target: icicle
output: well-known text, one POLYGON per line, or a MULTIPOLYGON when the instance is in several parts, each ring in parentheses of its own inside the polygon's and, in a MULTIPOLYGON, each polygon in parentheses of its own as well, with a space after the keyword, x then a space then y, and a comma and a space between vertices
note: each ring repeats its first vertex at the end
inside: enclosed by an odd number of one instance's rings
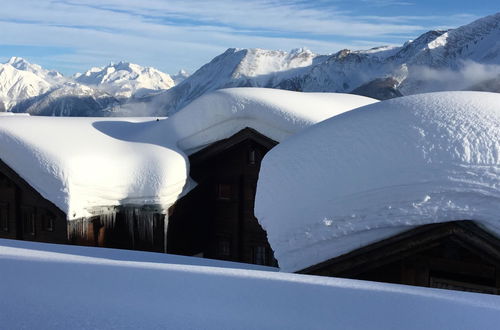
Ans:
MULTIPOLYGON (((77 242, 81 240, 88 240, 89 228, 93 228, 97 232, 97 228, 104 227, 107 232, 112 232, 116 229, 117 221, 122 221, 128 233, 129 245, 132 248, 143 248, 145 243, 149 243, 150 247, 155 247, 155 230, 161 230, 161 234, 165 235, 163 226, 162 217, 163 209, 155 206, 140 206, 126 205, 128 206, 108 207, 104 207, 91 210, 92 216, 87 218, 82 218, 68 221, 68 239, 73 242, 77 242), (158 219, 156 226, 154 221, 158 219)), ((99 238, 94 237, 95 241, 99 238)))

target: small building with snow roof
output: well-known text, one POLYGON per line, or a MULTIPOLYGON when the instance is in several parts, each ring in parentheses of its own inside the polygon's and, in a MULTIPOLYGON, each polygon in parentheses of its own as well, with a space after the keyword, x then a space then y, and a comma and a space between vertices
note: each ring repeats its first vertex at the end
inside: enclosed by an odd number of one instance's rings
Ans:
POLYGON ((256 197, 255 214, 265 231, 282 271, 354 278, 387 282, 491 293, 500 293, 500 145, 500 94, 475 92, 441 92, 403 97, 369 105, 330 118, 295 135, 269 152, 262 163, 256 197))
POLYGON ((217 91, 201 97, 168 119, 142 118, 66 118, 15 116, 3 116, 0 121, 0 237, 59 243, 68 243, 177 253, 252 263, 273 264, 273 258, 264 232, 253 215, 254 196, 261 159, 273 146, 304 128, 341 113, 377 101, 366 97, 341 94, 303 93, 253 88, 242 88, 217 91))

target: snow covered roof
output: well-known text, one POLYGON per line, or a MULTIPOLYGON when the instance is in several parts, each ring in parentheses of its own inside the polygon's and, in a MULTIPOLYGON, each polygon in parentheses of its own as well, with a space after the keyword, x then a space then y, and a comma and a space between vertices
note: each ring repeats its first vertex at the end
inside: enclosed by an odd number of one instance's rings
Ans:
POLYGON ((278 142, 304 128, 346 111, 379 101, 367 97, 349 94, 333 93, 306 93, 264 88, 231 88, 216 91, 203 95, 169 118, 165 123, 169 131, 174 131, 177 137, 179 148, 190 154, 212 143, 229 137, 246 127, 252 128, 264 135, 278 142))
POLYGON ((130 204, 152 204, 167 208, 190 189, 188 174, 189 165, 185 153, 190 153, 216 141, 227 138, 245 127, 251 127, 271 138, 279 141, 300 129, 347 110, 377 101, 366 97, 340 94, 311 94, 251 88, 218 91, 202 97, 172 117, 158 121, 154 118, 69 118, 4 116, 0 121, 0 158, 46 198, 55 204, 72 219, 86 216, 96 207, 130 204))
POLYGON ((263 160, 258 183, 255 210, 257 218, 267 232, 269 241, 283 271, 296 271, 329 259, 420 225, 457 220, 474 220, 495 234, 500 235, 500 94, 475 92, 444 92, 409 96, 381 102, 347 112, 318 124, 292 137, 269 152, 263 160))
POLYGON ((497 329, 500 321, 500 297, 492 295, 334 278, 242 269, 220 268, 223 262, 191 257, 176 257, 162 254, 100 248, 43 244, 31 242, 4 240, 0 239, 0 267, 2 271, 0 309, 1 328, 12 329, 354 329, 404 329, 408 330, 467 329, 497 329))
POLYGON ((52 202, 71 218, 87 217, 92 207, 125 204, 157 204, 163 206, 168 206, 174 203, 182 191, 187 179, 187 164, 184 155, 173 147, 168 147, 168 142, 159 137, 157 143, 142 143, 131 138, 139 131, 159 124, 150 118, 88 118, 32 117, 5 116, 0 121, 0 158, 46 198, 52 202))

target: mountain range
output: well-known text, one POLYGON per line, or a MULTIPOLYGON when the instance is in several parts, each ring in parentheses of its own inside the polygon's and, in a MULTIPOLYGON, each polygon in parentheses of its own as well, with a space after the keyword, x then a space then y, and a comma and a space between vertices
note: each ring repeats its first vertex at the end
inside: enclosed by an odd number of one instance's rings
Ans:
POLYGON ((345 49, 331 55, 318 55, 306 49, 297 49, 289 52, 258 49, 229 49, 190 75, 183 71, 171 76, 158 70, 124 62, 100 68, 93 68, 82 74, 66 77, 55 71, 49 71, 15 56, 0 66, 0 110, 45 115, 94 116, 125 115, 171 115, 206 92, 229 87, 266 87, 308 92, 341 92, 358 94, 383 99, 418 93, 443 90, 479 90, 500 92, 500 12, 455 29, 430 31, 400 46, 383 46, 366 50, 354 51, 345 49))
MULTIPOLYGON (((32 64, 20 57, 12 57, 8 62, 0 65, 0 111, 25 112, 35 115, 64 116, 101 116, 120 115, 120 107, 127 103, 138 100, 146 100, 159 92, 167 90, 175 85, 174 79, 169 75, 151 67, 143 67, 139 65, 127 62, 113 63, 101 68, 95 67, 83 73, 76 74, 71 77, 66 77, 56 71, 49 71, 36 64, 32 64)), ((184 70, 174 77, 179 83, 189 75, 184 70)))

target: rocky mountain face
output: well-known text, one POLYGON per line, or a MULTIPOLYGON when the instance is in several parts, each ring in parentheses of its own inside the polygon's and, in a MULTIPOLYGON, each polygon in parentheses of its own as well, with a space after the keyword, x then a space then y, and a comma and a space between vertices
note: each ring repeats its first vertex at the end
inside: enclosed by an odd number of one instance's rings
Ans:
POLYGON ((307 50, 301 49, 290 52, 255 49, 237 49, 233 48, 214 58, 211 62, 203 66, 192 75, 173 88, 171 93, 165 92, 154 99, 152 110, 157 110, 159 114, 170 114, 181 108, 203 94, 217 89, 233 87, 263 87, 280 88, 279 84, 285 80, 301 74, 304 70, 308 70, 312 66, 318 64, 324 56, 319 56, 307 50))
POLYGON ((290 52, 256 49, 229 49, 190 75, 181 70, 177 75, 170 76, 155 69, 124 62, 90 70, 69 78, 14 57, 4 64, 0 64, 0 111, 29 112, 33 114, 50 115, 106 116, 111 115, 171 115, 206 92, 229 87, 266 87, 308 92, 336 92, 353 93, 383 99, 418 93, 443 90, 478 90, 500 92, 500 12, 452 30, 442 31, 430 31, 400 46, 385 46, 360 51, 342 50, 332 55, 319 55, 305 49, 297 49, 290 52))

